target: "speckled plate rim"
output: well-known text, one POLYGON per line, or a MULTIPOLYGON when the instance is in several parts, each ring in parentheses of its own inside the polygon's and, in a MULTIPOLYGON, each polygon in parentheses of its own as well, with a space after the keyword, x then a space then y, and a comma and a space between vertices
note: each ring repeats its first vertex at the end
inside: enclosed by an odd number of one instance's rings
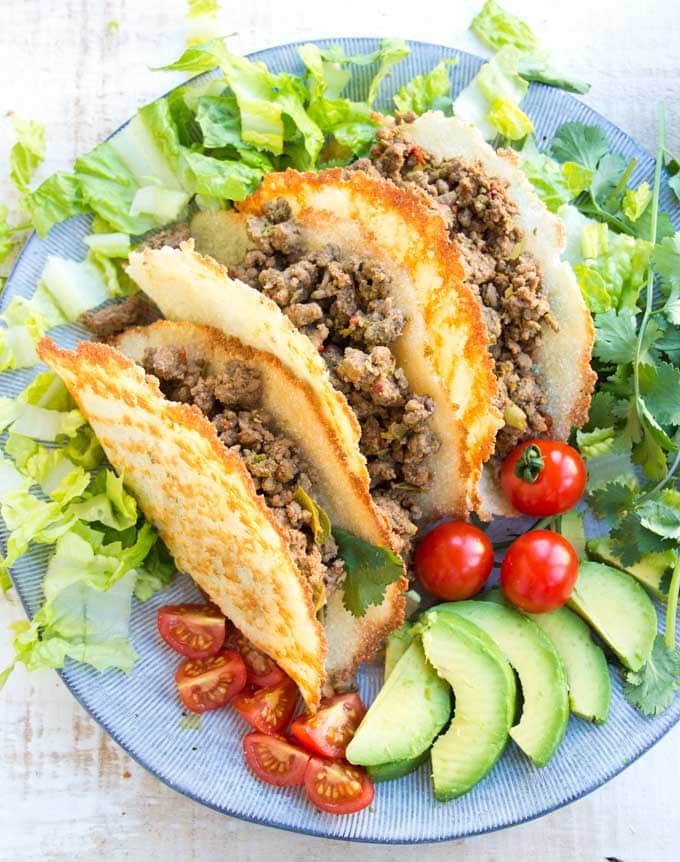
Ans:
MULTIPOLYGON (((677 704, 660 717, 649 719, 649 731, 643 744, 636 747, 627 759, 611 768, 602 771, 590 782, 558 802, 542 808, 538 807, 522 816, 510 816, 495 824, 478 829, 454 830, 445 835, 425 836, 412 838, 368 837, 357 835, 337 836, 322 828, 293 826, 271 818, 247 815, 234 808, 216 804, 202 798, 189 787, 160 774, 157 770, 145 762, 143 754, 134 751, 131 744, 125 742, 99 711, 86 702, 86 696, 77 692, 69 674, 70 664, 57 673, 78 703, 131 758, 155 778, 173 790, 212 810, 251 823, 309 836, 371 844, 402 845, 438 843, 485 834, 530 822, 552 813, 588 795, 610 781, 634 763, 662 739, 680 720, 680 708, 677 704)), ((618 137, 636 150, 640 158, 630 179, 637 183, 650 174, 653 157, 622 129, 602 115, 571 95, 532 83, 529 92, 548 91, 555 101, 574 102, 607 132, 616 132, 618 137)), ((338 37, 318 39, 307 39, 266 48, 246 55, 250 60, 267 61, 274 59, 276 54, 312 42, 322 47, 334 44, 351 44, 351 50, 371 51, 375 48, 381 37, 338 37)), ((448 46, 409 39, 407 44, 416 49, 436 49, 481 64, 485 58, 448 46)), ((32 232, 14 263, 0 301, 0 310, 4 308, 12 294, 12 280, 31 244, 41 240, 32 232)), ((24 611, 30 619, 29 606, 22 589, 21 581, 11 572, 12 580, 24 611)), ((171 88, 165 95, 179 87, 193 84, 212 74, 198 75, 171 88)), ((110 134, 106 140, 113 136, 127 125, 129 118, 110 134)), ((314 817, 315 809, 310 807, 310 820, 314 817)), ((668 203, 670 199, 667 191, 662 196, 668 203)), ((678 228, 677 217, 672 220, 678 228)), ((433 805, 439 805, 432 796, 433 805)))

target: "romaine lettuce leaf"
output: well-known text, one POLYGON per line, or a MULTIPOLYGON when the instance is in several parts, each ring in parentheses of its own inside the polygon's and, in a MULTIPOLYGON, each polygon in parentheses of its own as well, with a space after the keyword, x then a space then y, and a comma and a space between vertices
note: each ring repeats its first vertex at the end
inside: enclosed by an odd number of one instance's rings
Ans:
POLYGON ((45 132, 42 124, 34 120, 26 120, 15 114, 10 114, 10 118, 17 140, 10 150, 10 177, 19 191, 25 194, 29 189, 29 185, 35 171, 44 159, 45 149, 45 132))
POLYGON ((83 199, 80 181, 75 175, 64 172, 56 172, 42 183, 33 191, 27 194, 23 200, 22 204, 30 216, 33 226, 40 237, 44 239, 54 225, 76 215, 86 212, 87 208, 83 199))
POLYGON ((486 0, 482 8, 472 21, 469 28, 487 45, 495 51, 502 49, 505 45, 510 45, 524 52, 532 52, 537 50, 540 45, 538 38, 527 24, 519 18, 506 11, 494 0, 486 0))
POLYGON ((394 95, 393 99, 396 109, 403 113, 412 111, 419 115, 431 110, 442 110, 446 113, 451 113, 452 101, 450 97, 451 85, 449 69, 458 63, 458 56, 441 62, 428 72, 416 76, 408 82, 394 95))

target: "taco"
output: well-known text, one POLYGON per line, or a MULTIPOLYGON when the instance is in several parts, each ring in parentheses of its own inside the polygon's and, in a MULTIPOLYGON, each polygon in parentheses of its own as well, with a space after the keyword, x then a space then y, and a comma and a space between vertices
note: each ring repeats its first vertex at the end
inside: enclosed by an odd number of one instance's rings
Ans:
POLYGON ((73 352, 59 349, 47 338, 39 346, 40 357, 60 376, 90 422, 107 455, 167 545, 180 570, 190 575, 252 643, 270 656, 295 680, 309 708, 315 709, 322 694, 350 686, 359 663, 373 659, 384 637, 402 622, 405 581, 401 559, 390 550, 394 540, 387 521, 368 494, 368 484, 353 472, 344 444, 318 408, 315 393, 272 354, 260 351, 207 326, 159 321, 149 326, 127 329, 108 345, 84 342, 73 352), (383 588, 362 596, 361 553, 369 553, 383 588), (345 559, 360 561, 355 572, 345 559))
POLYGON ((201 248, 230 266, 229 273, 185 244, 179 249, 142 250, 131 255, 127 272, 168 319, 208 322, 262 349, 271 350, 297 374, 300 366, 312 368, 333 385, 337 398, 350 405, 355 419, 351 434, 360 435, 359 446, 366 459, 374 501, 385 511, 401 541, 401 554, 408 560, 419 526, 440 516, 465 516, 473 505, 483 461, 490 455, 501 415, 494 405, 497 390, 482 312, 471 290, 463 282, 458 252, 449 241, 440 215, 417 197, 386 182, 336 169, 315 174, 288 172, 266 176, 259 191, 243 203, 239 212, 203 215, 192 226, 201 248))
POLYGON ((594 327, 570 264, 560 259, 566 240, 563 222, 546 208, 532 187, 513 150, 494 150, 473 125, 434 111, 418 117, 406 117, 379 130, 370 158, 355 162, 352 168, 388 179, 401 188, 418 192, 439 209, 447 223, 450 237, 460 251, 467 280, 481 303, 489 331, 495 372, 499 382, 499 403, 504 420, 479 490, 488 513, 510 513, 509 506, 498 488, 498 471, 503 459, 523 438, 546 436, 566 441, 572 428, 586 422, 595 376, 590 364, 594 327))

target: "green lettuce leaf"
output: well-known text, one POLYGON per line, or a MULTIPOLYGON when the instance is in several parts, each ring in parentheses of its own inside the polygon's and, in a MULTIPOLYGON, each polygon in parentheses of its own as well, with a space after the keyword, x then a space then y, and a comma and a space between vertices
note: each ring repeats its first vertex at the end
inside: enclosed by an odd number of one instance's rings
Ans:
POLYGON ((628 189, 624 192, 622 206, 623 211, 627 218, 634 222, 640 218, 647 208, 652 198, 651 188, 647 182, 643 182, 636 190, 628 189))
POLYGON ((28 213, 35 230, 41 238, 45 238, 53 226, 69 218, 86 212, 87 208, 82 195, 82 191, 79 179, 75 175, 64 172, 57 172, 40 184, 36 189, 25 196, 22 204, 28 213))
POLYGON ((528 117, 515 102, 508 98, 501 98, 493 102, 487 117, 496 130, 506 139, 512 141, 521 140, 533 131, 533 125, 528 117))
POLYGON ((527 23, 506 11, 494 0, 486 0, 482 8, 472 21, 469 28, 487 45, 497 52, 508 44, 523 52, 534 52, 541 46, 538 39, 527 23))
POLYGON ((585 94, 590 91, 591 85, 587 82, 557 70, 550 65, 544 54, 540 54, 521 58, 519 65, 519 74, 526 81, 540 83, 573 93, 585 94))
POLYGON ((450 114, 452 109, 451 88, 449 69, 458 63, 458 57, 441 61, 429 72, 416 76, 399 89, 392 99, 397 110, 403 113, 412 111, 419 115, 431 110, 441 110, 450 114))
POLYGON ((15 114, 10 114, 10 119, 12 123, 17 140, 10 150, 10 177, 19 191, 25 194, 29 189, 29 185, 35 171, 44 159, 45 149, 45 132, 42 124, 34 120, 26 120, 15 114))

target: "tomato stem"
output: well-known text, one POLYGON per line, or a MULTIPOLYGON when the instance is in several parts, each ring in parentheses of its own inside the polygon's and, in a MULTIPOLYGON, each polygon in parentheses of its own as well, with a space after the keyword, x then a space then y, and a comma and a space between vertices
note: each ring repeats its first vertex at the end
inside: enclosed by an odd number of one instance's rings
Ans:
POLYGON ((526 447, 522 452, 515 466, 515 476, 520 479, 530 484, 532 484, 537 481, 544 467, 544 460, 541 451, 537 445, 533 444, 526 447))

